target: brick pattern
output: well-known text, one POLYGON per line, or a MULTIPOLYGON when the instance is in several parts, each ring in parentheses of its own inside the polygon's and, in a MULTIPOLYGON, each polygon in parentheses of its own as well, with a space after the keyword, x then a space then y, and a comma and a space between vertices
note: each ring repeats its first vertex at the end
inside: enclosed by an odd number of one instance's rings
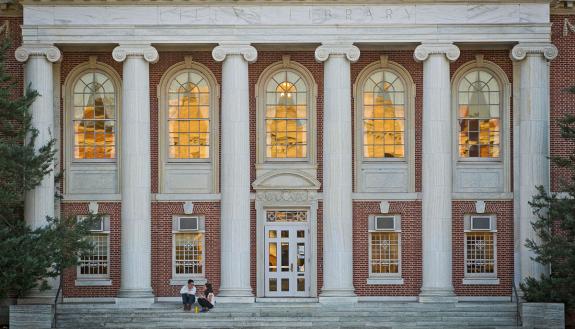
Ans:
MULTIPOLYGON (((115 297, 120 287, 121 273, 121 219, 121 203, 117 202, 98 202, 99 213, 109 215, 110 219, 109 252, 109 277, 112 282, 112 286, 76 286, 75 281, 77 278, 77 268, 70 268, 65 271, 62 278, 63 282, 63 295, 66 297, 115 297)), ((61 203, 61 217, 83 215, 88 214, 88 203, 61 203)))
MULTIPOLYGON (((389 60, 397 63, 404 67, 410 74, 415 84, 415 91, 416 95, 415 102, 415 114, 414 118, 415 136, 415 191, 421 192, 421 160, 422 138, 423 84, 423 64, 413 60, 413 50, 407 50, 405 51, 387 51, 383 52, 375 51, 362 51, 359 60, 351 65, 351 77, 352 87, 357 80, 359 73, 367 66, 380 60, 380 55, 387 55, 389 60)), ((355 106, 354 100, 352 97, 352 145, 355 145, 355 114, 354 116, 355 106)), ((355 182, 355 161, 353 163, 353 190, 356 191, 355 182)), ((355 146, 352 150, 352 154, 355 160, 355 146)), ((357 97, 363 97, 358 94, 357 97)))
MULTIPOLYGON (((160 297, 167 296, 179 296, 179 291, 182 286, 170 286, 170 280, 172 276, 173 243, 172 222, 173 215, 184 215, 183 202, 152 202, 152 287, 156 296, 160 297)), ((215 292, 219 292, 220 280, 220 202, 194 202, 194 211, 193 215, 202 215, 205 219, 205 244, 204 248, 205 262, 205 267, 204 269, 205 277, 213 286, 215 292)))
MULTIPOLYGON (((564 21, 567 17, 572 24, 575 20, 575 16, 563 15, 551 15, 552 30, 551 35, 553 44, 558 48, 559 52, 558 57, 551 61, 550 70, 550 149, 551 156, 558 156, 567 157, 575 150, 575 144, 560 137, 560 131, 557 120, 563 117, 567 114, 573 114, 575 110, 575 95, 565 90, 575 86, 575 70, 572 69, 573 62, 575 62, 575 34, 570 32, 567 36, 563 36, 563 31, 564 21)), ((550 168, 551 178, 551 191, 561 191, 561 181, 570 179, 570 173, 567 169, 559 167, 552 163, 550 168)))
POLYGON ((9 22, 8 26, 9 30, 7 35, 2 34, 1 37, 7 37, 10 41, 10 46, 5 55, 5 67, 6 71, 11 77, 13 82, 17 82, 16 87, 13 91, 16 96, 20 96, 24 86, 24 65, 16 60, 14 55, 15 51, 22 43, 22 34, 20 26, 24 23, 22 17, 5 17, 2 22, 7 21, 9 22))
POLYGON ((358 296, 415 296, 419 294, 422 281, 422 250, 421 227, 421 201, 398 201, 390 202, 389 214, 396 214, 401 216, 401 269, 404 285, 368 285, 367 280, 369 276, 369 244, 368 221, 370 215, 380 214, 379 202, 369 201, 356 201, 353 205, 354 216, 353 229, 353 255, 354 285, 358 296))
POLYGON ((512 287, 514 268, 514 264, 513 201, 487 201, 485 214, 495 214, 497 218, 497 275, 500 280, 500 284, 496 285, 463 285, 462 281, 465 272, 464 255, 464 216, 467 214, 476 214, 475 207, 475 203, 471 201, 454 201, 452 205, 452 265, 452 281, 456 294, 460 296, 510 296, 512 292, 512 287))

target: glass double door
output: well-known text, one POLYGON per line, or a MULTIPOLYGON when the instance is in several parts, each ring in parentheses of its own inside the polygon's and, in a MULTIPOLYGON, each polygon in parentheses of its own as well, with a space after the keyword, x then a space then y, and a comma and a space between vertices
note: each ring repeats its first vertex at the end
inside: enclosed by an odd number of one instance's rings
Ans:
POLYGON ((310 290, 309 267, 309 231, 307 225, 299 224, 287 224, 285 225, 276 224, 266 226, 265 231, 266 258, 265 281, 265 297, 309 297, 310 290))

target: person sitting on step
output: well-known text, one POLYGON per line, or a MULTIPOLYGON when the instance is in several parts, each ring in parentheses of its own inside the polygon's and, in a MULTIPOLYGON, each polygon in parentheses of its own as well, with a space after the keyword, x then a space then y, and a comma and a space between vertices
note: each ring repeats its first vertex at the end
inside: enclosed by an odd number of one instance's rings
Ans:
POLYGON ((206 283, 203 293, 204 296, 198 298, 198 302, 202 307, 201 313, 202 312, 207 312, 214 307, 215 303, 215 296, 213 292, 212 284, 210 283, 206 283))
POLYGON ((181 288, 180 293, 182 297, 182 301, 184 305, 184 310, 186 311, 190 311, 192 307, 192 304, 196 303, 195 302, 196 288, 194 285, 194 281, 190 279, 187 284, 188 285, 185 285, 181 288))

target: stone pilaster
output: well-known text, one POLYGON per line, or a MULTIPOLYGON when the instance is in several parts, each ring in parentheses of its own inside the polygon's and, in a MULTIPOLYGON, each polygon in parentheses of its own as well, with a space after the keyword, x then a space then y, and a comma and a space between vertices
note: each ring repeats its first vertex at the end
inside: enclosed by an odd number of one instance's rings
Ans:
MULTIPOLYGON (((24 74, 25 86, 29 86, 39 94, 29 109, 32 117, 31 123, 38 133, 34 145, 36 150, 45 145, 57 135, 54 129, 54 87, 53 64, 61 60, 62 55, 59 49, 51 45, 24 45, 15 50, 15 56, 18 61, 25 63, 24 74)), ((50 163, 49 173, 43 177, 41 183, 34 189, 26 193, 25 198, 24 218, 27 224, 33 229, 41 227, 47 224, 47 217, 55 217, 55 196, 54 163, 50 163)), ((26 302, 51 302, 58 286, 58 278, 48 280, 52 289, 45 291, 33 290, 28 294, 26 302)))
POLYGON ((350 62, 358 61, 360 54, 359 48, 351 44, 323 44, 315 50, 315 57, 317 61, 324 62, 323 168, 323 285, 320 297, 321 301, 334 301, 339 299, 348 300, 355 295, 353 283, 352 238, 353 215, 352 210, 352 132, 350 62))
POLYGON ((221 281, 219 297, 219 301, 250 302, 254 301, 250 279, 250 266, 252 259, 250 255, 250 152, 249 129, 249 94, 248 63, 253 62, 257 59, 257 50, 248 44, 221 44, 213 49, 212 56, 217 61, 222 62, 222 83, 221 100, 222 104, 221 123, 221 271, 221 281))
POLYGON ((454 44, 422 44, 415 49, 414 56, 415 60, 422 62, 424 67, 423 114, 422 178, 422 229, 423 251, 423 280, 419 302, 439 301, 452 302, 457 300, 454 294, 452 281, 452 157, 451 122, 452 118, 451 103, 450 61, 454 61, 459 57, 460 51, 454 44))
POLYGON ((525 240, 530 239, 538 240, 530 223, 537 219, 529 203, 537 193, 536 186, 543 186, 548 192, 550 187, 549 164, 549 126, 550 104, 549 61, 557 57, 558 51, 554 45, 547 43, 525 43, 516 45, 511 52, 511 57, 519 66, 515 73, 519 76, 514 77, 514 83, 519 84, 517 90, 519 94, 516 100, 518 101, 516 115, 513 119, 517 130, 514 133, 518 153, 514 156, 518 164, 518 169, 515 173, 514 179, 515 185, 515 212, 517 217, 518 233, 516 246, 518 254, 516 271, 520 271, 517 276, 521 281, 528 277, 538 277, 549 273, 549 268, 533 260, 534 253, 525 247, 525 240))
POLYGON ((136 298, 141 302, 153 302, 153 294, 151 286, 151 173, 150 158, 150 113, 149 90, 149 63, 155 63, 159 58, 157 50, 149 45, 120 45, 113 50, 113 58, 119 62, 123 62, 123 86, 121 132, 121 187, 122 203, 121 218, 122 222, 121 243, 121 285, 117 302, 129 302, 136 298))

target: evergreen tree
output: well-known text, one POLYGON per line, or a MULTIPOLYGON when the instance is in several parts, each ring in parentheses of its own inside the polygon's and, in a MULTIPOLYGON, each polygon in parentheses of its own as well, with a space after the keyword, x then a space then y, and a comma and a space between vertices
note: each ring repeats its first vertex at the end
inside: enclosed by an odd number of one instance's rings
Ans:
POLYGON ((0 299, 10 295, 16 297, 22 296, 31 289, 37 287, 44 289, 48 288, 46 278, 60 276, 64 269, 77 264, 79 255, 90 250, 92 246, 84 237, 89 233, 89 229, 99 217, 89 215, 87 220, 77 223, 74 218, 59 219, 55 218, 47 218, 47 226, 35 229, 30 228, 23 219, 23 206, 25 193, 39 185, 46 174, 50 173, 55 156, 55 140, 51 140, 36 149, 35 144, 38 131, 32 126, 29 108, 38 94, 28 86, 23 96, 19 96, 19 86, 6 71, 5 57, 9 47, 8 41, 0 45, 0 251, 0 299))
MULTIPOLYGON (((540 241, 526 240, 526 246, 535 253, 535 261, 551 267, 551 275, 538 278, 528 278, 521 284, 521 288, 527 301, 544 302, 560 302, 565 304, 567 310, 575 309, 575 173, 575 149, 567 157, 552 157, 551 161, 561 168, 566 168, 570 174, 569 179, 563 180, 560 185, 560 190, 564 192, 560 195, 546 191, 542 186, 538 186, 538 194, 533 197, 531 204, 538 219, 531 224, 540 241)), ((559 121, 561 137, 575 145, 575 115, 569 113, 559 121)), ((575 86, 568 91, 575 94, 575 86)))

